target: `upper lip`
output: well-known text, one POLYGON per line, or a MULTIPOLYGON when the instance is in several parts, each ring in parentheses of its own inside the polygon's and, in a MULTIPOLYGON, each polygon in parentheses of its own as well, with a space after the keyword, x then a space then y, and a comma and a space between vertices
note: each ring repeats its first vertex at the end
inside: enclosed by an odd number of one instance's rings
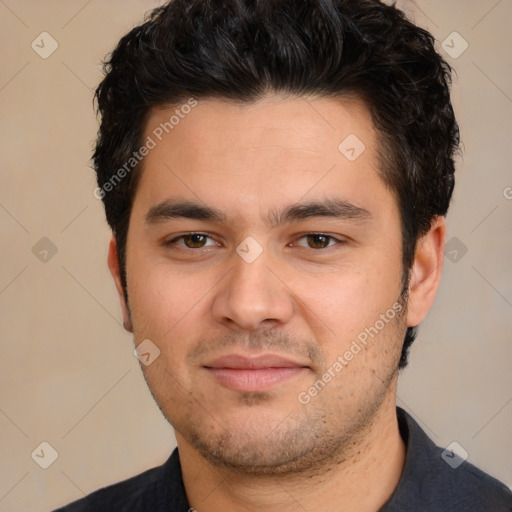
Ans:
POLYGON ((308 366, 287 358, 273 354, 268 354, 256 356, 247 356, 235 354, 231 354, 223 356, 204 365, 205 367, 210 368, 245 369, 253 370, 273 368, 307 367, 308 366))

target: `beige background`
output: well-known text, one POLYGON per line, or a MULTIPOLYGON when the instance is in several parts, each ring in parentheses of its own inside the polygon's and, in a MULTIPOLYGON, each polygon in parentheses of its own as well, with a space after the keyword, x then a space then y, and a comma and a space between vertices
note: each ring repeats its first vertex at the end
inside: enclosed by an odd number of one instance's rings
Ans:
MULTIPOLYGON (((33 512, 49 510, 101 486, 125 478, 164 461, 175 442, 173 433, 152 401, 134 357, 131 336, 122 330, 116 294, 105 264, 109 234, 100 202, 91 195, 96 183, 88 163, 97 125, 92 108, 92 90, 101 77, 99 62, 125 32, 158 2, 147 0, 32 0, 0 0, 0 99, 1 153, 0 224, 2 232, 0 279, 1 336, 0 385, 0 512, 33 512), (32 460, 31 453, 44 440, 58 451, 58 459, 45 471, 32 460), (42 59, 30 46, 42 31, 49 32, 60 46, 48 59, 42 59), (44 236, 57 247, 57 254, 42 263, 31 249, 44 236)), ((444 280, 437 301, 413 348, 410 367, 402 374, 398 403, 413 413, 436 443, 445 446, 456 439, 469 453, 468 459, 512 486, 511 442, 512 398, 511 382, 512 294, 512 179, 510 156, 512 125, 511 0, 425 0, 399 3, 434 34, 440 43, 456 30, 470 45, 458 59, 447 58, 459 72, 454 85, 454 99, 466 152, 459 162, 456 191, 449 219, 449 238, 458 237, 457 262, 446 261, 444 280), (468 249, 463 257, 460 243, 468 249)))

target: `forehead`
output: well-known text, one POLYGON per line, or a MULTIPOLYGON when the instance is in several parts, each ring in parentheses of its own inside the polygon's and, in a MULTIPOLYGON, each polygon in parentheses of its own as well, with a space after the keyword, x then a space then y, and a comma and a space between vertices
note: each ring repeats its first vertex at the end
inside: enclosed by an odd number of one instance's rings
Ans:
POLYGON ((204 99, 197 101, 195 107, 189 107, 188 102, 177 106, 154 108, 151 112, 146 125, 146 135, 156 137, 157 142, 172 142, 171 137, 175 141, 175 149, 179 151, 193 148, 193 153, 199 157, 206 153, 223 154, 229 155, 241 149, 256 153, 263 148, 267 154, 273 150, 280 153, 291 149, 292 156, 298 153, 321 153, 328 147, 336 158, 339 139, 351 131, 370 146, 375 142, 374 127, 368 110, 362 101, 354 99, 296 96, 285 96, 273 94, 252 102, 237 102, 221 99, 204 99), (180 148, 176 147, 185 140, 189 143, 180 148))
POLYGON ((340 99, 269 95, 255 102, 245 103, 216 99, 198 100, 193 107, 174 106, 154 109, 148 119, 144 139, 153 139, 154 146, 143 160, 141 177, 136 198, 147 204, 156 204, 171 195, 193 199, 220 207, 236 206, 240 211, 247 210, 253 204, 258 204, 260 208, 281 202, 292 203, 302 198, 314 199, 337 191, 343 196, 358 195, 359 200, 368 203, 377 198, 376 189, 386 189, 378 174, 377 136, 368 110, 362 102, 354 99, 340 99))

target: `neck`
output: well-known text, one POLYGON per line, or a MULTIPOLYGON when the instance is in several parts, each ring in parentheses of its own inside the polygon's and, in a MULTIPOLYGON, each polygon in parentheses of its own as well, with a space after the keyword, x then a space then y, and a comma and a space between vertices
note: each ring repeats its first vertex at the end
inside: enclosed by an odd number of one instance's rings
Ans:
POLYGON ((310 469, 305 474, 295 473, 291 475, 267 476, 245 475, 214 466, 204 459, 180 434, 176 432, 184 483, 190 506, 198 512, 223 512, 227 510, 237 512, 270 511, 289 512, 299 509, 329 512, 374 512, 382 507, 389 498, 398 484, 405 460, 405 447, 399 433, 395 405, 395 392, 388 395, 364 437, 355 444, 349 455, 340 461, 314 471, 310 469))

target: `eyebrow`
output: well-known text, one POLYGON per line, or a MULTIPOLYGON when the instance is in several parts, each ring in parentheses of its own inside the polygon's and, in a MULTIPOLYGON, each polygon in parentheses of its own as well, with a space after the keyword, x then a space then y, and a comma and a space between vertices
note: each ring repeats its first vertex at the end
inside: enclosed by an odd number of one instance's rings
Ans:
POLYGON ((181 200, 166 199, 160 203, 150 208, 145 217, 146 223, 151 224, 173 219, 180 218, 203 220, 214 222, 225 223, 227 219, 224 213, 219 210, 212 207, 189 201, 181 200))
MULTIPOLYGON (((340 198, 330 198, 325 200, 291 204, 279 210, 273 210, 264 218, 264 222, 271 227, 297 222, 317 217, 328 217, 336 219, 349 220, 357 222, 371 220, 373 216, 368 210, 350 203, 340 198)), ((169 220, 181 218, 207 221, 227 224, 227 217, 225 213, 216 208, 186 200, 167 199, 150 208, 145 217, 146 223, 154 224, 169 220)))
POLYGON ((331 198, 323 200, 304 203, 299 203, 290 205, 279 211, 271 211, 265 219, 266 223, 273 227, 281 225, 305 220, 316 217, 328 217, 336 219, 359 221, 366 221, 371 219, 372 215, 368 210, 350 203, 340 198, 331 198))

